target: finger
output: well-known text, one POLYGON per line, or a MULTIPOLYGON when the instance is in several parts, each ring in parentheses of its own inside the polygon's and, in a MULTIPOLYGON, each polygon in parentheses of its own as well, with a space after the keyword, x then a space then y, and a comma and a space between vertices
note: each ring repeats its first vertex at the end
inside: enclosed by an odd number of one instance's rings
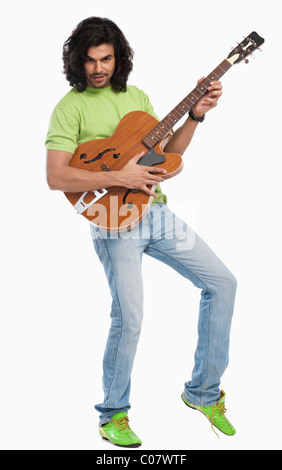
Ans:
POLYGON ((132 161, 136 163, 137 162, 144 156, 145 152, 144 151, 134 156, 131 160, 132 161))
POLYGON ((210 86, 213 85, 221 85, 222 87, 222 85, 221 81, 215 80, 214 80, 210 82, 210 86))
POLYGON ((207 95, 206 94, 205 100, 216 100, 218 101, 222 94, 221 92, 217 92, 215 93, 211 93, 207 95))
POLYGON ((222 91, 218 90, 219 91, 215 91, 211 92, 207 95, 209 99, 210 98, 214 98, 218 97, 218 98, 222 95, 222 91))
POLYGON ((156 185, 165 181, 164 179, 160 177, 152 176, 148 175, 148 177, 146 179, 146 184, 149 184, 156 185))
POLYGON ((209 87, 208 92, 207 90, 206 96, 216 92, 216 93, 218 92, 222 92, 222 87, 209 87))
POLYGON ((221 90, 223 87, 221 83, 222 82, 211 82, 209 87, 208 88, 209 92, 211 90, 221 90))
POLYGON ((205 78, 206 77, 202 77, 197 81, 197 85, 201 83, 205 78))
MULTIPOLYGON (((157 173, 166 174, 167 172, 165 169, 157 167, 153 167, 145 166, 142 165, 143 169, 147 171, 149 173, 157 173)), ((131 160, 132 161, 135 163, 136 163, 143 157, 145 153, 144 151, 139 154, 135 155, 131 160)))
POLYGON ((205 104, 211 107, 214 107, 218 105, 216 104, 218 104, 216 99, 208 98, 205 100, 205 104))
POLYGON ((142 191, 143 191, 147 194, 153 197, 158 197, 158 196, 155 192, 150 190, 146 185, 144 185, 141 187, 142 191))
POLYGON ((144 169, 149 173, 158 173, 165 174, 168 172, 164 169, 159 167, 154 167, 144 166, 144 169))
POLYGON ((159 184, 159 183, 164 181, 164 180, 163 176, 160 176, 149 172, 145 172, 142 176, 143 182, 146 184, 159 184))

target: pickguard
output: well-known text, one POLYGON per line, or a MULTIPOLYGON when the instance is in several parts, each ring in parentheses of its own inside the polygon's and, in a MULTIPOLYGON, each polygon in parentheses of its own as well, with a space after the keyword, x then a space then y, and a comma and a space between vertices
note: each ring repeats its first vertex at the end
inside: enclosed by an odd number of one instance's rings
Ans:
POLYGON ((138 162, 139 165, 150 166, 152 166, 163 163, 165 160, 165 156, 163 155, 157 154, 154 149, 155 148, 151 148, 143 157, 142 156, 138 162))

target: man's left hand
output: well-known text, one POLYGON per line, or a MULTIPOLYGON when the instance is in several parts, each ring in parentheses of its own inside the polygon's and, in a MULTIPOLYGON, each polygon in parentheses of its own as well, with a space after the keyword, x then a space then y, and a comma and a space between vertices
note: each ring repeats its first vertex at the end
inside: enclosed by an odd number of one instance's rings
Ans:
MULTIPOLYGON (((222 94, 222 85, 220 81, 212 81, 209 86, 208 91, 193 107, 192 110, 195 116, 200 117, 201 117, 207 112, 211 109, 217 106, 218 101, 222 94)), ((203 81, 205 77, 202 77, 202 78, 198 80, 197 85, 198 85, 203 81)))

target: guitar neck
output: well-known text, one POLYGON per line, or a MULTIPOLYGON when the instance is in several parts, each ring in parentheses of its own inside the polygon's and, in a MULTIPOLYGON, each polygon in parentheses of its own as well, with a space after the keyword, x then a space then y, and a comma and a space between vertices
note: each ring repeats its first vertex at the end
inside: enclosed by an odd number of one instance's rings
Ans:
POLYGON ((180 119, 200 100, 200 98, 206 94, 211 81, 220 79, 229 69, 233 64, 231 60, 226 59, 221 63, 199 84, 161 121, 144 137, 143 142, 148 148, 154 147, 160 140, 166 136, 180 119))

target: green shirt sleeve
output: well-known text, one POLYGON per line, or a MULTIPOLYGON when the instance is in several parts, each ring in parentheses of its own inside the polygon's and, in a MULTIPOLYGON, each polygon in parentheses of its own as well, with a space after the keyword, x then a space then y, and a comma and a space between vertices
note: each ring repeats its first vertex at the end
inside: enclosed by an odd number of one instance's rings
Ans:
POLYGON ((77 149, 80 126, 79 122, 77 117, 70 112, 60 107, 56 107, 53 111, 50 120, 49 127, 45 143, 46 148, 52 150, 59 150, 67 152, 74 153, 76 147, 77 149))

